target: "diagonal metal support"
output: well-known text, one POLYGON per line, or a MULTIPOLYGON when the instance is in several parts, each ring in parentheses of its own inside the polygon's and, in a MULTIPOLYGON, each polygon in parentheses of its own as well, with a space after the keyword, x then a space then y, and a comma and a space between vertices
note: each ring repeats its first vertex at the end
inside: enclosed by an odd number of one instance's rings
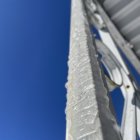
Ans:
MULTIPOLYGON (((122 123, 121 127, 122 137, 123 135, 123 140, 128 140, 128 139, 132 140, 136 140, 136 131, 138 131, 138 135, 140 133, 138 121, 139 121, 140 115, 139 113, 140 109, 138 105, 137 105, 139 101, 138 101, 134 103, 134 100, 136 100, 136 96, 137 87, 135 86, 135 82, 129 77, 130 73, 128 73, 128 70, 123 69, 127 67, 123 67, 121 63, 122 62, 125 64, 123 61, 119 61, 118 57, 119 51, 118 51, 116 46, 111 44, 107 46, 103 43, 104 42, 108 41, 100 29, 99 30, 103 42, 100 41, 96 41, 96 46, 97 44, 98 51, 102 56, 101 60, 103 63, 107 68, 111 78, 115 83, 118 82, 120 83, 120 87, 122 92, 125 99, 125 103, 124 107, 122 123), (114 49, 115 53, 111 52, 112 49, 113 51, 114 49), (117 70, 117 71, 115 70, 116 68, 117 70)), ((109 38, 111 39, 111 37, 109 38)), ((111 42, 111 40, 109 41, 111 42)))

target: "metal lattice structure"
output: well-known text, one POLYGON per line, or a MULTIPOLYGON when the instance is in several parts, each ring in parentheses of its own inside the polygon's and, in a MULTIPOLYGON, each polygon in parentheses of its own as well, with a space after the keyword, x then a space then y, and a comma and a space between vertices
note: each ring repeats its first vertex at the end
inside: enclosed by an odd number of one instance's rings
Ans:
MULTIPOLYGON (((67 91, 67 97, 66 118, 67 122, 66 127, 66 140, 113 140, 136 140, 138 135, 140 136, 140 95, 138 86, 133 78, 131 71, 127 67, 119 51, 119 49, 125 54, 128 59, 133 65, 138 72, 140 72, 139 49, 138 45, 137 45, 131 41, 130 36, 127 37, 123 31, 125 29, 132 26, 133 23, 137 24, 137 17, 132 23, 132 18, 128 19, 131 21, 125 28, 124 24, 122 29, 121 26, 123 24, 116 20, 114 21, 111 20, 113 15, 118 15, 117 11, 118 12, 123 11, 130 0, 119 0, 115 1, 111 0, 100 1, 94 0, 72 0, 71 9, 71 22, 70 45, 68 66, 69 68, 68 77, 68 81, 66 85, 67 91), (120 88, 125 99, 122 122, 121 126, 118 126, 115 115, 109 95, 109 91, 115 90, 116 86, 120 88), (96 32, 92 32, 93 27, 94 29, 95 27, 101 38, 96 37, 96 32), (104 65, 110 76, 107 76, 101 66, 104 65), (112 9, 114 5, 116 9, 112 9), (122 10, 118 11, 120 7, 122 10)), ((138 1, 139 0, 134 0, 133 4, 138 1)), ((126 20, 121 22, 126 23, 126 20)), ((122 12, 124 15, 126 14, 122 12)), ((130 29, 131 31, 134 29, 130 29)), ((136 33, 132 33, 133 35, 136 33)), ((119 16, 116 17, 120 18, 119 16)))

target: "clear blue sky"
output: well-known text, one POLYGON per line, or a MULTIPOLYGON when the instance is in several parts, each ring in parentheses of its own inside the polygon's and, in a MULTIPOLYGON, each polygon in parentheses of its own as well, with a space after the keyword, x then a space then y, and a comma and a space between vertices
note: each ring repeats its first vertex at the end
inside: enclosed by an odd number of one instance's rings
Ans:
POLYGON ((66 81, 67 69, 66 61, 67 61, 69 38, 69 24, 70 4, 70 0, 30 0, 1 0, 0 3, 0 140, 65 140, 65 116, 64 112, 65 104, 65 96, 66 92, 64 86, 66 81))

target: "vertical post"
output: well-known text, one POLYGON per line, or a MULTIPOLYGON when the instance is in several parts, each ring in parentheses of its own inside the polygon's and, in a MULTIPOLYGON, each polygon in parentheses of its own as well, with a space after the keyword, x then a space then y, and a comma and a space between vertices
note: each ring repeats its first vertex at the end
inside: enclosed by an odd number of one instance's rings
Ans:
POLYGON ((66 85, 67 91, 67 97, 66 118, 67 122, 66 127, 66 140, 119 140, 121 139, 119 131, 114 117, 111 113, 109 106, 109 99, 107 95, 107 91, 103 83, 102 74, 97 60, 97 56, 90 31, 90 30, 86 14, 82 0, 72 0, 71 19, 71 25, 70 44, 69 59, 68 64, 69 68, 68 77, 68 81, 66 85))

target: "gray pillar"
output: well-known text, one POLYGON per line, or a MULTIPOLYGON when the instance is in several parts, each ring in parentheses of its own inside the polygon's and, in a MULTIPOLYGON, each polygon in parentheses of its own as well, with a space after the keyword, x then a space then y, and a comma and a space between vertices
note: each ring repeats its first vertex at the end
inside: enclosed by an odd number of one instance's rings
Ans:
POLYGON ((117 126, 116 121, 109 108, 109 99, 107 95, 107 91, 104 86, 101 71, 99 65, 97 61, 97 57, 93 43, 92 37, 90 31, 88 22, 84 8, 82 0, 72 0, 71 17, 71 25, 70 42, 69 59, 68 64, 69 68, 68 75, 68 81, 66 85, 67 91, 67 97, 66 118, 67 122, 66 127, 66 140, 119 140, 121 139, 119 131, 117 126))

